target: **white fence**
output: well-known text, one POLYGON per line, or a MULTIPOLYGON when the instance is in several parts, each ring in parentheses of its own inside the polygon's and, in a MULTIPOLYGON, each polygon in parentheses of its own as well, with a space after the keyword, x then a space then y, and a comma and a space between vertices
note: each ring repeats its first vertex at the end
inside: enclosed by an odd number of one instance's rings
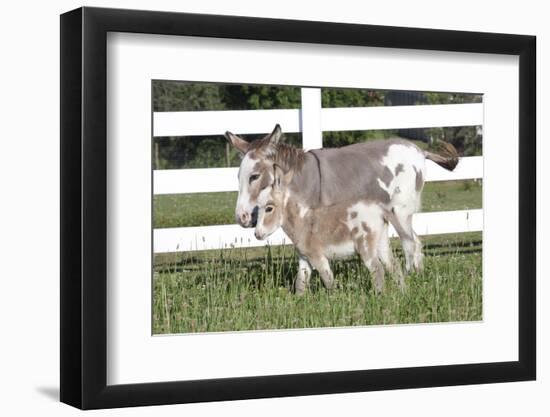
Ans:
MULTIPOLYGON (((313 149, 322 148, 322 131, 339 131, 462 126, 483 125, 483 107, 482 103, 351 108, 321 108, 321 89, 304 87, 301 91, 302 103, 301 109, 279 110, 164 112, 154 113, 153 132, 154 137, 167 136, 219 135, 228 130, 240 134, 270 132, 278 122, 285 132, 302 132, 303 149, 313 149)), ((249 247, 273 244, 292 243, 282 231, 277 231, 267 242, 254 239, 253 229, 245 229, 235 224, 209 226, 155 229, 153 235, 155 253, 217 249, 227 247, 249 247)), ((238 191, 237 168, 209 168, 205 169, 155 170, 153 178, 153 190, 155 195, 231 191, 238 191)), ((476 231, 482 230, 483 224, 482 209, 422 213, 414 216, 413 224, 416 232, 421 235, 427 235, 476 231)), ((454 172, 450 172, 427 160, 427 181, 442 181, 483 178, 483 157, 463 157, 454 172)), ((392 236, 396 235, 395 231, 390 229, 392 236)))

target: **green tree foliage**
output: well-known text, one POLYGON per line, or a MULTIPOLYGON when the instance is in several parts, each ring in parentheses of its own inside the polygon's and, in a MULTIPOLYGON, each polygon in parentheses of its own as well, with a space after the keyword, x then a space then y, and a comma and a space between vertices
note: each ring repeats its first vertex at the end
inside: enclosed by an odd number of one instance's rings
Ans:
MULTIPOLYGON (((243 110, 300 108, 301 100, 300 87, 226 84, 191 83, 167 81, 153 81, 153 109, 158 112, 165 111, 243 110)), ((237 151, 230 147, 223 136, 191 136, 187 137, 168 137, 156 139, 157 144, 155 148, 155 168, 160 169, 217 167, 232 166, 238 166, 240 161, 237 151)), ((293 133, 287 133, 284 140, 299 147, 301 143, 301 134, 293 133)), ((242 135, 246 140, 253 140, 264 136, 260 135, 242 135)))
POLYGON ((357 107, 380 106, 384 105, 384 101, 385 91, 381 90, 354 89, 336 88, 324 88, 322 91, 322 107, 328 108, 343 107, 357 107))
MULTIPOLYGON (((322 107, 327 108, 350 107, 360 107, 379 106, 384 105, 384 101, 385 91, 379 90, 355 89, 333 88, 324 88, 322 91, 322 107)), ((371 139, 384 138, 391 135, 392 131, 341 131, 339 132, 323 132, 323 143, 324 147, 338 147, 371 139)))
MULTIPOLYGON (((159 169, 166 168, 178 168, 182 167, 191 168, 210 166, 223 166, 224 162, 238 159, 236 152, 229 151, 226 156, 225 138, 218 136, 209 136, 207 137, 187 137, 183 138, 173 137, 157 138, 155 146, 155 168, 159 169)), ((153 81, 153 108, 155 112, 173 111, 222 110, 226 108, 220 89, 217 85, 204 83, 186 83, 170 81, 153 81)))
MULTIPOLYGON (((234 85, 221 85, 220 89, 223 93, 223 99, 225 104, 228 109, 237 110, 253 110, 276 109, 299 109, 301 106, 301 91, 299 87, 285 86, 249 85, 234 85)), ((284 133, 285 142, 292 144, 296 146, 301 146, 301 133, 284 133)), ((252 140, 265 136, 263 135, 242 135, 248 140, 252 140)))
MULTIPOLYGON (((453 144, 461 155, 467 156, 482 155, 482 141, 481 126, 460 126, 458 127, 432 128, 426 130, 427 134, 430 139, 430 146, 440 140, 453 144)), ((428 104, 449 104, 472 103, 480 103, 483 96, 475 94, 449 93, 424 93, 428 104)))
POLYGON ((153 108, 155 112, 170 111, 188 111, 211 110, 222 110, 226 108, 219 86, 214 84, 200 83, 187 83, 171 81, 159 81, 153 81, 153 108))
POLYGON ((296 87, 282 86, 244 85, 238 85, 223 85, 219 87, 222 92, 224 102, 228 109, 239 110, 278 109, 296 109, 301 107, 301 99, 300 88, 296 87))
MULTIPOLYGON (((155 112, 170 111, 246 110, 277 109, 297 109, 301 107, 301 91, 299 87, 282 86, 196 83, 157 80, 153 82, 153 108, 155 112)), ((238 166, 240 162, 239 154, 228 145, 224 137, 218 136, 197 136, 156 138, 154 148, 154 169, 194 168, 238 166)), ((361 107, 391 105, 389 92, 380 90, 334 88, 322 88, 322 106, 326 108, 343 107, 361 107)), ((422 136, 451 142, 463 155, 477 155, 481 153, 481 137, 477 127, 430 128, 422 132, 422 136)), ((376 138, 384 138, 397 135, 397 131, 388 130, 384 131, 359 131, 323 132, 323 143, 325 147, 337 147, 376 138)), ((482 96, 469 94, 426 93, 421 95, 422 104, 438 104, 480 102, 482 96)), ((285 141, 301 147, 301 133, 285 133, 285 141)), ((409 94, 401 92, 406 96, 414 102, 419 94, 409 94)), ((244 135, 245 139, 253 140, 264 135, 244 135)))

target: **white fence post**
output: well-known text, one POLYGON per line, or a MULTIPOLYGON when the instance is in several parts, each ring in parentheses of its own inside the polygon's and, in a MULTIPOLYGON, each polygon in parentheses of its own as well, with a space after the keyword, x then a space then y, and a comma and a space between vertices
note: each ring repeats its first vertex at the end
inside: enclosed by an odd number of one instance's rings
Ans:
POLYGON ((322 106, 321 95, 321 88, 301 88, 301 111, 300 115, 302 136, 302 144, 303 148, 308 150, 313 149, 319 149, 323 147, 322 138, 321 115, 322 106))

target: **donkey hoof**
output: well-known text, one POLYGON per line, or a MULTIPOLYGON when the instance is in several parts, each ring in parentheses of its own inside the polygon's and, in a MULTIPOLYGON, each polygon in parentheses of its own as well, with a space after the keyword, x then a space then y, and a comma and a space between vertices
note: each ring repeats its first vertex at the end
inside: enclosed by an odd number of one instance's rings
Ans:
POLYGON ((326 290, 329 291, 330 291, 337 288, 337 284, 334 282, 332 282, 328 284, 324 284, 326 290))
POLYGON ((295 284, 293 288, 293 291, 295 295, 303 295, 306 289, 307 288, 303 285, 295 284))
POLYGON ((415 271, 419 273, 423 271, 424 267, 424 255, 422 254, 415 259, 414 266, 415 271))

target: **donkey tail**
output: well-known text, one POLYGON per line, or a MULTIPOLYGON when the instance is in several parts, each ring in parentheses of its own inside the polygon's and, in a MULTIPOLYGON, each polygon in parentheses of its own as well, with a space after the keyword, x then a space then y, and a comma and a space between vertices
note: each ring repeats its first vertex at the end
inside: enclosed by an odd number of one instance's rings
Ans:
POLYGON ((438 153, 434 153, 427 151, 423 151, 426 158, 436 163, 442 167, 452 172, 457 165, 459 161, 459 157, 458 153, 456 149, 452 144, 441 141, 437 141, 438 149, 438 153))

